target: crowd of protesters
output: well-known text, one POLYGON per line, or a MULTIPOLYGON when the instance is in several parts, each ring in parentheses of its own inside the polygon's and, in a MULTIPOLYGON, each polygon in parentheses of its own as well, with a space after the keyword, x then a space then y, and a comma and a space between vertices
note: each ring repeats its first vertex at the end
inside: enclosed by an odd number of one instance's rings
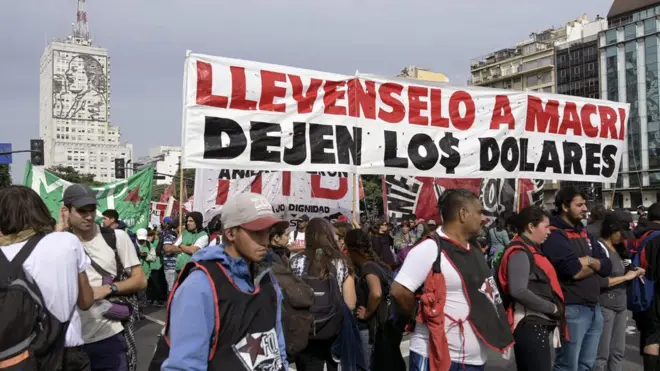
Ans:
MULTIPOLYGON (((634 225, 629 212, 607 210, 599 204, 588 210, 585 196, 573 187, 559 189, 551 214, 537 206, 526 207, 516 214, 501 216, 488 225, 479 197, 464 189, 447 190, 438 201, 439 220, 425 220, 411 215, 399 220, 359 220, 299 217, 294 221, 277 219, 269 202, 259 194, 241 194, 227 201, 221 214, 206 223, 199 212, 187 213, 180 226, 176 218, 165 218, 161 225, 128 233, 115 210, 104 210, 101 226, 96 224, 96 194, 86 185, 72 185, 65 190, 59 218, 54 221, 40 197, 28 187, 14 186, 0 190, 0 264, 2 268, 0 332, 0 369, 87 370, 138 370, 134 326, 146 306, 162 307, 168 302, 167 319, 149 370, 288 370, 294 363, 297 370, 406 370, 399 346, 405 333, 411 334, 407 370, 486 370, 489 348, 515 361, 518 370, 623 370, 627 316, 632 296, 644 298, 644 282, 660 280, 660 202, 639 211, 643 216, 634 225)), ((660 306, 651 290, 647 306, 634 306, 633 315, 640 333, 644 370, 660 370, 660 306)))

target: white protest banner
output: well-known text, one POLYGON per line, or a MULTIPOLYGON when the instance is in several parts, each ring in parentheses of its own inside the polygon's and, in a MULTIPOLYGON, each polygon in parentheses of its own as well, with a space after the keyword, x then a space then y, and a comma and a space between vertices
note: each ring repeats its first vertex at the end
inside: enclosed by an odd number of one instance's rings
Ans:
POLYGON ((607 182, 615 182, 625 139, 629 104, 542 93, 455 86, 417 81, 362 75, 348 76, 254 62, 193 54, 189 54, 185 63, 183 142, 183 167, 190 168, 240 169, 282 171, 335 171, 351 173, 446 178, 517 178, 607 182))
POLYGON ((262 194, 270 201, 276 214, 283 219, 293 220, 305 214, 311 217, 318 216, 322 217, 339 213, 351 217, 353 194, 352 178, 349 174, 332 172, 323 173, 287 172, 264 172, 244 170, 221 170, 197 169, 195 179, 195 196, 193 210, 201 212, 204 216, 204 220, 209 220, 221 211, 223 206, 228 199, 240 193, 249 192, 262 194))

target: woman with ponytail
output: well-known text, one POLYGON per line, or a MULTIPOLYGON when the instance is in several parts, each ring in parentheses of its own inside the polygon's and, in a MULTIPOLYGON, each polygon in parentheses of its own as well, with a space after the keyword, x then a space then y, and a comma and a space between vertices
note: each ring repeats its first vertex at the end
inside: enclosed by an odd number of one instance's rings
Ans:
POLYGON ((565 322, 563 318, 564 307, 563 294, 555 271, 551 263, 542 253, 540 247, 550 233, 548 217, 544 210, 537 206, 531 206, 523 209, 518 215, 513 216, 510 220, 517 234, 507 247, 497 268, 497 277, 503 301, 515 340, 514 352, 518 371, 552 371, 551 347, 559 343, 560 336, 565 334, 565 322))
MULTIPOLYGON (((321 280, 325 280, 332 276, 336 278, 339 289, 346 305, 351 311, 355 309, 356 301, 355 283, 352 273, 352 267, 348 259, 341 251, 336 241, 334 228, 330 222, 323 218, 313 218, 308 222, 305 232, 305 250, 291 258, 289 265, 294 274, 301 277, 308 276, 321 280)), ((326 365, 328 371, 337 370, 337 363, 332 359, 331 348, 335 339, 314 340, 310 339, 308 345, 298 356, 296 364, 298 370, 317 371, 323 371, 326 365)))

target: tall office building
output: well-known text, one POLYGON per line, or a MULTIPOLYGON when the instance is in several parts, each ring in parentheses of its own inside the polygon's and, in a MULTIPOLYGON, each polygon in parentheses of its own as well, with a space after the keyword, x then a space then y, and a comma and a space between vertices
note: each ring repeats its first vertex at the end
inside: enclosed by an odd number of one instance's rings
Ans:
POLYGON ((614 207, 635 208, 640 205, 649 205, 659 200, 660 180, 660 104, 659 75, 660 71, 658 49, 660 42, 660 24, 658 20, 660 13, 660 1, 638 0, 614 0, 608 15, 608 28, 599 34, 601 87, 601 98, 610 100, 631 103, 626 141, 624 145, 619 177, 616 184, 606 184, 603 193, 605 203, 609 204, 614 193, 614 207))
POLYGON ((44 140, 45 166, 50 167, 59 165, 72 167, 80 173, 94 174, 97 181, 109 182, 114 180, 114 158, 122 158, 132 160, 132 148, 130 144, 122 145, 119 128, 110 124, 111 95, 110 90, 110 58, 106 49, 93 46, 87 22, 85 0, 78 0, 77 17, 71 35, 64 40, 53 41, 45 50, 40 60, 40 138, 44 140))

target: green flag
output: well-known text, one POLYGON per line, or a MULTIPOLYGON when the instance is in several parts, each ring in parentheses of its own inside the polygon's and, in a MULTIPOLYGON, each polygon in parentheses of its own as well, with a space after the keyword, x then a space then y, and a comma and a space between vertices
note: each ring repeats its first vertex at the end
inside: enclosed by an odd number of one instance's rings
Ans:
MULTIPOLYGON (((153 167, 149 167, 124 180, 91 188, 97 193, 97 216, 96 221, 100 223, 102 212, 108 209, 115 209, 118 213, 120 218, 133 233, 140 228, 146 228, 149 223, 151 199, 152 195, 152 184, 154 171, 153 167)), ((37 192, 45 203, 53 217, 57 220, 62 202, 63 191, 72 183, 58 177, 50 171, 33 167, 28 161, 24 178, 24 184, 37 192)))

